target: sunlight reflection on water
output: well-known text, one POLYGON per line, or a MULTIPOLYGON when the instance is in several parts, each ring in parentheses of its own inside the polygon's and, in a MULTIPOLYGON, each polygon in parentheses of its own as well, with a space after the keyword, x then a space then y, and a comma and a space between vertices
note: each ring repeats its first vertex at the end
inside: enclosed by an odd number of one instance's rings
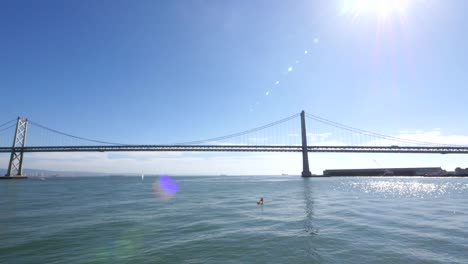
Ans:
POLYGON ((468 189, 468 184, 455 184, 448 182, 440 182, 436 183, 430 182, 424 182, 401 180, 376 180, 370 181, 363 181, 348 183, 352 189, 356 189, 365 193, 381 193, 387 195, 391 195, 405 197, 437 197, 446 194, 449 190, 454 191, 463 191, 468 189))

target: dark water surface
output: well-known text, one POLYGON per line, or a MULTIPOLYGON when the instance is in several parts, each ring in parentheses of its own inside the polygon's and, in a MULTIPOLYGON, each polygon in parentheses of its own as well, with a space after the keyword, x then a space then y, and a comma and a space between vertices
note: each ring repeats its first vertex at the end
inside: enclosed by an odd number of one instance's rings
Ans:
POLYGON ((170 177, 175 185, 167 187, 159 177, 115 177, 50 178, 9 181, 0 181, 0 263, 468 263, 468 178, 325 178, 305 179, 295 176, 261 177, 226 177, 170 177), (264 206, 257 206, 256 201, 262 196, 266 199, 264 206))

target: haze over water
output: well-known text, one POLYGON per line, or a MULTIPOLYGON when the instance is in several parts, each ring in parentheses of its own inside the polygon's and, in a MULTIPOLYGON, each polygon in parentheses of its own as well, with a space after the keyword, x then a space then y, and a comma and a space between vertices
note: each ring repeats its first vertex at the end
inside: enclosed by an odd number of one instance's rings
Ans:
POLYGON ((33 179, 0 182, 2 197, 0 201, 0 263, 468 263, 468 178, 326 178, 304 179, 297 176, 253 177, 172 177, 168 179, 146 176, 143 181, 138 177, 90 177, 33 179), (265 204, 259 207, 255 201, 264 196, 265 204), (171 182, 170 189, 163 185, 171 182))

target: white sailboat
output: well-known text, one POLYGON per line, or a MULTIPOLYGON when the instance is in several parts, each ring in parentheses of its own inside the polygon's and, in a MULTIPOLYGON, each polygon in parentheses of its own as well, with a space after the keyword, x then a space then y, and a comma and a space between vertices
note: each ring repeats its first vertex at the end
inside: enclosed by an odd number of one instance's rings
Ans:
POLYGON ((141 177, 142 182, 144 179, 144 174, 142 170, 141 177))

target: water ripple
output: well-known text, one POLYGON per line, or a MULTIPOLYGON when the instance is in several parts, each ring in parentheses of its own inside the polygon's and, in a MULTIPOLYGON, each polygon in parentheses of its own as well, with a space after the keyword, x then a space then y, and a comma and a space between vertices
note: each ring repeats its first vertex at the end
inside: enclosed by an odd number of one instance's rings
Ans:
POLYGON ((288 176, 271 178, 265 177, 172 177, 179 189, 168 201, 153 193, 153 179, 147 177, 143 183, 132 177, 53 179, 45 181, 0 182, 3 198, 0 202, 0 263, 253 263, 468 263, 468 209, 468 179, 452 178, 327 178, 307 179, 288 176), (266 201, 262 207, 255 203, 262 195, 266 201))

